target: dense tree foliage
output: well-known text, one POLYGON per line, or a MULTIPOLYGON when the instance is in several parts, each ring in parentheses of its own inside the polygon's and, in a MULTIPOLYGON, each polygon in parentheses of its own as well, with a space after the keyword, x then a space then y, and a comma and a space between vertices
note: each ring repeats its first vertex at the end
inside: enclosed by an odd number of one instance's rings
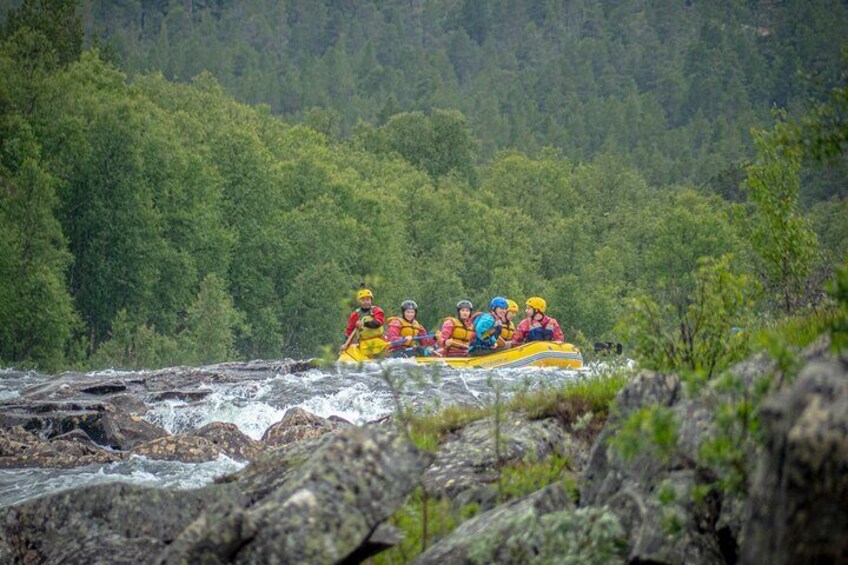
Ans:
MULTIPOLYGON (((354 290, 365 280, 392 316, 403 298, 417 299, 423 324, 433 328, 464 297, 481 306, 498 293, 522 302, 528 295, 544 295, 570 340, 611 339, 630 297, 661 307, 663 324, 674 312, 699 319, 691 298, 709 290, 710 304, 725 304, 714 283, 757 277, 802 308, 801 291, 814 298, 826 276, 848 253, 845 199, 819 200, 806 216, 798 193, 823 181, 803 173, 799 151, 777 147, 791 142, 786 123, 773 129, 755 162, 747 164, 750 135, 742 130, 765 95, 789 100, 812 94, 796 82, 781 84, 758 66, 771 34, 804 33, 782 29, 784 5, 776 6, 766 34, 741 27, 758 9, 737 7, 720 14, 708 5, 668 3, 669 18, 655 21, 631 4, 506 3, 421 3, 415 11, 385 5, 309 2, 277 3, 88 3, 82 12, 90 26, 110 21, 109 37, 130 69, 156 68, 191 81, 174 81, 157 72, 129 76, 95 49, 80 50, 82 29, 67 2, 25 2, 6 16, 0 40, 0 362, 46 368, 88 364, 138 367, 177 363, 206 363, 234 357, 308 356, 339 339, 354 290), (732 164, 721 180, 734 190, 706 190, 693 180, 732 164), (665 65, 633 47, 653 42, 658 53, 674 43, 680 51, 665 65), (277 99, 252 107, 227 93, 257 102, 273 75, 277 99), (215 43, 227 25, 239 29, 243 41, 215 43), (735 31, 709 23, 725 17, 740 25, 735 31), (708 272, 702 258, 730 256, 708 272), (276 111, 303 117, 299 124, 275 115, 276 111), (288 70, 271 73, 267 56, 288 70), (260 6, 269 19, 247 17, 260 6), (789 236, 790 223, 805 239, 789 236)), ((830 80, 829 48, 798 42, 796 58, 771 65, 791 75, 800 64, 830 80)), ((709 319, 711 339, 737 315, 731 305, 709 319)), ((762 319, 774 315, 776 301, 746 296, 762 319)), ((841 107, 825 96, 802 125, 841 107)), ((841 22, 813 20, 810 26, 829 32, 841 22)))
MULTIPOLYGON (((400 111, 429 113, 433 108, 454 108, 463 113, 480 144, 478 154, 488 159, 500 148, 515 148, 535 156, 545 146, 558 147, 571 161, 584 161, 601 154, 614 154, 641 171, 652 184, 688 182, 726 192, 737 189, 739 164, 755 156, 748 129, 769 126, 771 107, 796 109, 811 98, 820 99, 840 80, 841 49, 848 34, 848 6, 839 0, 676 1, 660 0, 534 0, 526 1, 428 0, 413 2, 302 0, 286 1, 163 0, 155 2, 87 0, 84 4, 85 25, 91 37, 113 48, 130 75, 160 69, 168 79, 187 80, 205 70, 212 71, 227 92, 244 102, 268 104, 274 114, 322 121, 324 133, 347 136, 361 119, 378 127, 400 111)), ((816 191, 820 197, 845 194, 844 170, 838 179, 824 177, 816 191)), ((423 128, 421 116, 413 114, 391 128, 402 136, 410 128, 423 128)), ((440 152, 436 143, 418 151, 414 162, 432 171, 431 153, 440 152)), ((421 131, 423 135, 400 144, 425 145, 433 133, 421 131)))

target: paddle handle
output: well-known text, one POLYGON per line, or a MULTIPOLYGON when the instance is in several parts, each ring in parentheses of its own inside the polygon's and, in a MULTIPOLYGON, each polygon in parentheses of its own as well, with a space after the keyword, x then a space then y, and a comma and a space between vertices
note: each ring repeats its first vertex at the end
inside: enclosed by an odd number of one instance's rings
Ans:
MULTIPOLYGON (((434 338, 436 334, 426 334, 412 337, 412 341, 418 341, 424 339, 434 338)), ((408 338, 400 338, 402 339, 395 340, 389 343, 390 346, 399 346, 405 344, 408 338)))
POLYGON ((347 350, 347 349, 350 345, 355 335, 357 335, 359 331, 359 328, 355 328, 348 337, 341 349, 341 352, 343 352, 347 350))

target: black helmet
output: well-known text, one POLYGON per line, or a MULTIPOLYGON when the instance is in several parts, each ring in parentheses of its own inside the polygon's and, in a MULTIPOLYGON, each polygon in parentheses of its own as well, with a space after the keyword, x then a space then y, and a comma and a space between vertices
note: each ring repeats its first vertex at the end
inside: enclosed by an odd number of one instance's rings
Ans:
POLYGON ((416 302, 412 300, 404 300, 401 305, 401 314, 407 310, 414 310, 417 314, 418 306, 416 302))
POLYGON ((456 307, 457 311, 458 311, 463 308, 467 308, 472 311, 473 311, 473 307, 472 303, 468 300, 461 300, 457 303, 456 307))

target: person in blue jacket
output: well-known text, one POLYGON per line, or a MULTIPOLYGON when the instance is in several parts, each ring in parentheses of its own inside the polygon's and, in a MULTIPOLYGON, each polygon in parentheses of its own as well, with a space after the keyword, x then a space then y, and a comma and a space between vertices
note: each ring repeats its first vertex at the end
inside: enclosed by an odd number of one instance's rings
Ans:
POLYGON ((477 313, 472 319, 474 326, 474 337, 469 347, 469 355, 479 355, 491 352, 498 347, 498 340, 505 318, 508 307, 508 301, 504 298, 499 296, 492 299, 489 311, 477 313))

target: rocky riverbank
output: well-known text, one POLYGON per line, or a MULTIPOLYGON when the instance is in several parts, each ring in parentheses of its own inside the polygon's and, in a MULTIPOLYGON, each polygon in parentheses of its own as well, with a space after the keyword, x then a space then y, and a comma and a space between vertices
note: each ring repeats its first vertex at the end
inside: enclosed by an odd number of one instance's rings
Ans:
POLYGON ((195 490, 154 489, 116 483, 68 490, 9 507, 0 521, 0 561, 13 563, 74 562, 113 563, 275 562, 356 563, 397 544, 403 536, 392 517, 416 489, 460 507, 473 505, 478 513, 415 557, 419 563, 558 562, 749 563, 848 562, 848 359, 831 355, 825 343, 805 351, 797 376, 784 374, 762 355, 734 367, 726 377, 697 385, 670 374, 639 372, 617 395, 613 412, 600 434, 581 431, 587 415, 570 412, 568 418, 538 417, 517 410, 471 422, 446 434, 436 448, 423 450, 413 445, 397 419, 360 426, 292 409, 256 442, 230 424, 213 423, 189 433, 173 435, 141 418, 145 404, 127 389, 144 387, 144 395, 201 393, 185 379, 161 375, 142 382, 57 382, 0 406, 0 466, 69 466, 136 456, 199 462, 222 454, 251 462, 243 469, 195 490), (550 485, 521 499, 505 500, 500 484, 505 468, 553 459, 567 462, 565 470, 579 475, 576 492, 564 489, 558 473, 550 485), (753 432, 746 424, 754 405, 761 428, 753 432))

